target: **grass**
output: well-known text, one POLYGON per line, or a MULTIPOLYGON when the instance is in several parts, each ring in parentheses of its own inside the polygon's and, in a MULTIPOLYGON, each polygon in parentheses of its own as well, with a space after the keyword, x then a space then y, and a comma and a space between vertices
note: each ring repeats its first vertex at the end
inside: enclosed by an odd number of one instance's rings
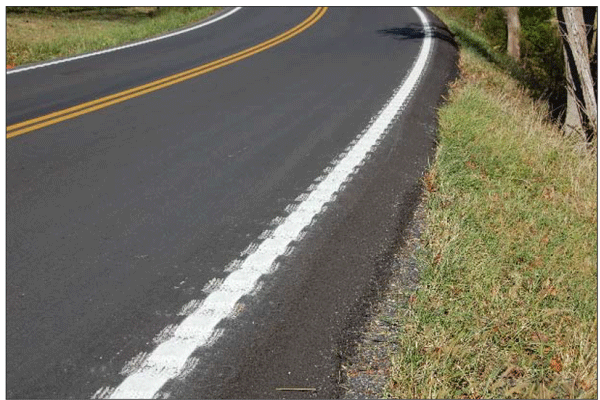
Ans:
POLYGON ((558 128, 547 121, 547 105, 531 99, 526 89, 504 67, 489 57, 497 57, 480 36, 469 33, 476 45, 463 42, 460 54, 461 78, 452 85, 447 104, 439 111, 439 141, 436 158, 424 180, 426 191, 427 227, 422 237, 423 249, 419 257, 423 270, 420 286, 409 308, 399 312, 398 352, 392 355, 393 368, 385 396, 406 398, 597 398, 597 160, 595 152, 562 135, 558 128))
POLYGON ((8 68, 24 64, 43 61, 99 50, 150 37, 192 24, 218 11, 219 7, 161 7, 157 12, 157 7, 9 7, 7 11, 6 54, 8 68))

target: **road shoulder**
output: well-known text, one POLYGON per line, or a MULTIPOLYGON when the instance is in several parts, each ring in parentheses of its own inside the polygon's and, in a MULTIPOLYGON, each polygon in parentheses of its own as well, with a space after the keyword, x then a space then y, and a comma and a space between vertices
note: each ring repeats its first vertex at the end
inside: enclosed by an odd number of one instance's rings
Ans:
POLYGON ((403 234, 403 239, 398 250, 389 264, 389 279, 379 287, 379 298, 371 304, 366 313, 366 318, 361 330, 355 333, 356 339, 349 343, 341 363, 340 397, 347 399, 357 398, 362 399, 378 398, 382 397, 389 379, 391 363, 388 355, 398 351, 396 337, 401 329, 397 324, 398 315, 409 312, 412 295, 417 291, 420 271, 416 256, 420 248, 420 235, 423 230, 425 218, 424 201, 422 197, 414 212, 413 218, 403 234))

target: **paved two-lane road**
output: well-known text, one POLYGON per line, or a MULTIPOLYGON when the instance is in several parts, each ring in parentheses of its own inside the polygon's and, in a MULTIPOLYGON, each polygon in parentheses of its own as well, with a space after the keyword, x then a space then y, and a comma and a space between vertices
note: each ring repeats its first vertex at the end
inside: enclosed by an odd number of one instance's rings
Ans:
POLYGON ((118 51, 7 75, 7 126, 11 126, 162 79, 272 42, 274 46, 181 82, 11 137, 6 143, 6 381, 8 398, 79 398, 159 394, 177 397, 335 397, 339 357, 349 333, 360 320, 365 301, 392 253, 419 193, 418 182, 432 152, 436 108, 448 80, 454 75, 456 52, 443 28, 427 13, 432 35, 423 35, 423 19, 411 8, 336 8, 244 8, 216 22, 185 34, 118 51), (396 100, 401 110, 359 158, 361 141, 384 123, 374 117, 396 100), (276 391, 284 386, 316 388, 314 392, 276 391), (402 95, 402 83, 415 78, 413 86, 402 95), (334 186, 335 173, 344 184, 334 186), (288 32, 284 39, 268 42, 288 32), (172 350, 159 356, 160 348, 172 350), (193 351, 183 350, 191 342, 193 351))

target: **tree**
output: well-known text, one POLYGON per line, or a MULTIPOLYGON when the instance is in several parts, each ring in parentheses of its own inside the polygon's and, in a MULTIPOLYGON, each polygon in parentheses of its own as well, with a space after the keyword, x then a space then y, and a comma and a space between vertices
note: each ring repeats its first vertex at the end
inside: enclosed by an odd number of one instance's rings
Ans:
POLYGON ((520 56, 520 35, 521 27, 519 17, 519 7, 503 7, 506 14, 508 37, 507 50, 509 55, 516 60, 519 60, 520 56))
POLYGON ((589 31, 586 27, 584 19, 584 11, 582 7, 557 7, 557 15, 562 38, 565 63, 567 90, 567 113, 563 129, 567 135, 578 134, 587 140, 597 135, 597 101, 594 80, 591 72, 590 45, 588 37, 593 39, 593 35, 588 35, 589 31))

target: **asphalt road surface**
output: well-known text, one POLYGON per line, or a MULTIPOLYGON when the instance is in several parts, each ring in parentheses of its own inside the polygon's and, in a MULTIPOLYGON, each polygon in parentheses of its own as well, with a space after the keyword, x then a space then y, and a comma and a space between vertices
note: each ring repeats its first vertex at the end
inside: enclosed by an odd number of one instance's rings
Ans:
POLYGON ((446 29, 424 9, 428 26, 413 8, 312 8, 243 8, 225 18, 187 33, 118 51, 7 75, 6 208, 6 385, 8 398, 172 397, 203 398, 335 397, 338 393, 339 364, 396 247, 420 192, 419 180, 432 154, 435 135, 435 112, 448 81, 455 75, 456 49, 446 29), (134 88, 217 61, 217 68, 144 94, 134 88), (128 90, 136 96, 94 109, 89 102, 128 90), (65 119, 46 115, 86 103, 82 114, 67 113, 65 119), (15 126, 23 121, 35 128, 22 134, 15 126), (38 127, 31 119, 52 122, 38 127))

